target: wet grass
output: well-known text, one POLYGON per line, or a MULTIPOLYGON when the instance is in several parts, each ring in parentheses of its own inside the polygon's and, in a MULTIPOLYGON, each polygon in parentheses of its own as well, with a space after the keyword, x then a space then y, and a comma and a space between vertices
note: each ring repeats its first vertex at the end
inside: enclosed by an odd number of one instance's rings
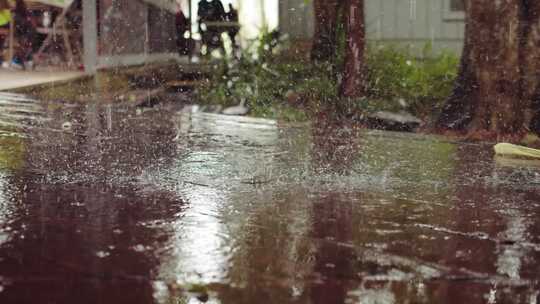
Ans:
POLYGON ((368 48, 366 60, 367 66, 366 97, 360 99, 346 100, 339 97, 338 90, 340 80, 339 63, 334 62, 318 63, 286 57, 269 51, 260 53, 255 56, 251 54, 244 54, 237 60, 224 59, 214 70, 206 84, 198 90, 200 103, 227 106, 237 105, 242 99, 250 107, 252 116, 296 121, 305 120, 323 110, 329 110, 341 116, 348 116, 384 110, 393 112, 406 111, 414 115, 428 120, 437 113, 446 97, 450 94, 457 71, 459 61, 457 56, 446 51, 435 55, 427 45, 421 60, 406 49, 389 46, 374 46, 368 48))
POLYGON ((25 146, 24 139, 19 137, 13 136, 0 136, 0 169, 6 169, 15 170, 23 166, 24 160, 25 146))
POLYGON ((66 100, 75 102, 85 100, 90 96, 95 89, 94 80, 93 76, 90 78, 84 79, 62 84, 58 85, 43 86, 30 89, 22 92, 29 94, 38 98, 41 100, 49 101, 54 100, 66 100))
MULTIPOLYGON (((433 54, 427 46, 422 59, 418 59, 406 49, 389 46, 374 46, 369 46, 367 58, 367 96, 359 99, 343 99, 339 97, 338 90, 340 75, 337 62, 315 63, 285 56, 271 48, 260 48, 254 53, 246 52, 238 59, 225 58, 204 72, 208 77, 196 91, 197 99, 193 102, 205 105, 218 105, 225 107, 237 105, 242 101, 249 107, 251 116, 275 119, 292 122, 307 121, 323 112, 332 113, 339 117, 359 117, 376 111, 407 112, 428 121, 436 114, 445 98, 450 93, 457 70, 458 61, 457 56, 447 53, 433 54)), ((67 83, 34 87, 22 92, 45 101, 65 101, 81 103, 102 102, 116 102, 137 103, 140 98, 137 94, 137 90, 152 89, 166 86, 167 80, 180 78, 190 73, 175 65, 142 66, 126 69, 117 69, 101 71, 94 77, 88 77, 67 83)))
POLYGON ((18 90, 17 93, 27 94, 44 101, 64 101, 80 103, 101 102, 130 101, 129 93, 137 89, 163 86, 167 80, 173 79, 181 73, 179 65, 171 63, 162 63, 164 64, 147 65, 124 68, 118 68, 99 71, 96 75, 58 84, 49 84, 36 86, 18 90), (118 98, 123 95, 127 98, 118 98))

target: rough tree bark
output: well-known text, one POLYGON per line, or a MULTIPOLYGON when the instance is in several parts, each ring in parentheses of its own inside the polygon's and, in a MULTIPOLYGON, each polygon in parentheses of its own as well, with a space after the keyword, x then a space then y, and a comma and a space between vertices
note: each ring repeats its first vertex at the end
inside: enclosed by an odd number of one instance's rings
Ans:
POLYGON ((532 131, 540 135, 540 2, 535 0, 524 0, 522 7, 522 20, 520 54, 520 60, 522 63, 522 81, 521 85, 522 91, 522 97, 527 103, 530 109, 528 118, 530 122, 526 120, 532 131))
POLYGON ((343 77, 340 89, 340 96, 354 98, 363 96, 365 92, 364 82, 364 76, 365 62, 364 58, 365 46, 365 29, 364 4, 364 0, 347 0, 345 8, 345 24, 347 39, 346 51, 343 72, 343 77))
POLYGON ((335 49, 337 42, 337 32, 338 18, 341 1, 337 0, 314 0, 315 26, 315 30, 311 54, 312 61, 329 61, 335 56, 335 49))
POLYGON ((526 111, 539 93, 538 89, 540 65, 538 53, 539 37, 539 4, 532 0, 464 0, 466 9, 466 21, 465 40, 460 69, 453 93, 448 99, 436 124, 440 130, 450 130, 463 132, 472 136, 491 137, 503 140, 516 139, 523 134, 527 123, 526 111))

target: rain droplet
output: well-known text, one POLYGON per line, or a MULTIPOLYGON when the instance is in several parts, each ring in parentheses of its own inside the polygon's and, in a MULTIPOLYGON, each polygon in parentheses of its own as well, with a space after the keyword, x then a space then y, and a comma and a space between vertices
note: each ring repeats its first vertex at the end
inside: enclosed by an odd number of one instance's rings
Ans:
POLYGON ((111 255, 109 254, 111 253, 104 251, 98 251, 97 253, 96 251, 96 256, 100 258, 105 258, 111 255))
POLYGON ((70 122, 64 122, 62 125, 62 129, 66 130, 70 130, 72 127, 72 123, 70 122))
POLYGON ((136 245, 132 247, 134 251, 139 252, 143 252, 147 249, 143 246, 145 245, 139 244, 137 245, 136 245))

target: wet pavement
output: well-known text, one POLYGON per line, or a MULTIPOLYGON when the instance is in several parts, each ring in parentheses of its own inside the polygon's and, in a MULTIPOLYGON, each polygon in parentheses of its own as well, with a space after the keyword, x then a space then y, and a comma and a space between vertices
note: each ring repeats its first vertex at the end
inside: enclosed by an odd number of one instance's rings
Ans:
POLYGON ((2 68, 0 71, 0 91, 28 88, 32 86, 47 85, 45 84, 51 85, 63 83, 76 80, 77 79, 81 79, 87 75, 83 72, 64 71, 49 69, 44 69, 29 71, 20 71, 2 68))
POLYGON ((490 145, 454 143, 440 138, 410 134, 360 130, 343 123, 319 121, 308 125, 291 125, 265 120, 183 112, 173 107, 139 109, 122 105, 76 105, 38 102, 20 95, 0 94, 0 303, 383 303, 538 303, 540 287, 540 163, 494 158, 490 145))

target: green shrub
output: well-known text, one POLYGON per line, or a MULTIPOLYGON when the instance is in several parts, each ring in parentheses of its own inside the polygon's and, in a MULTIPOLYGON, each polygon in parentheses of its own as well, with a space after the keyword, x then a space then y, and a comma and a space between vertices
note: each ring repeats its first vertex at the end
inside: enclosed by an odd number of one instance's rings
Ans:
POLYGON ((282 118, 288 120, 305 120, 307 115, 296 110, 286 101, 287 93, 294 92, 311 100, 323 101, 327 102, 337 98, 336 89, 336 82, 332 79, 329 65, 316 65, 285 58, 279 54, 279 45, 275 34, 271 33, 262 36, 255 47, 247 48, 253 51, 244 51, 239 58, 225 58, 215 67, 206 85, 199 90, 199 99, 202 104, 219 104, 223 106, 231 106, 237 104, 242 100, 250 107, 252 115, 260 117, 275 118, 282 118))
POLYGON ((429 47, 425 49, 423 58, 419 59, 412 55, 407 50, 389 46, 371 46, 368 50, 366 58, 368 67, 367 76, 368 81, 367 86, 369 98, 391 102, 395 106, 399 106, 395 101, 402 98, 408 105, 408 110, 417 114, 422 114, 440 106, 444 100, 451 92, 455 78, 457 74, 459 60, 457 56, 449 52, 442 52, 437 55, 433 55, 429 47))
POLYGON ((246 51, 237 59, 225 58, 215 68, 206 86, 200 89, 199 96, 202 103, 218 104, 226 106, 236 105, 243 99, 251 110, 251 115, 272 118, 305 119, 306 115, 295 112, 287 101, 287 95, 291 92, 302 97, 305 107, 315 112, 322 106, 341 104, 347 107, 362 111, 389 110, 407 110, 416 115, 423 116, 431 114, 444 100, 450 93, 457 73, 458 57, 448 51, 433 56, 429 47, 425 48, 423 59, 418 59, 405 49, 388 46, 370 46, 367 51, 367 98, 345 102, 338 97, 338 82, 335 69, 335 63, 317 64, 290 59, 279 54, 279 40, 275 34, 268 34, 261 37, 256 47, 249 48, 256 51, 246 51), (405 100, 405 107, 399 100, 405 100))

